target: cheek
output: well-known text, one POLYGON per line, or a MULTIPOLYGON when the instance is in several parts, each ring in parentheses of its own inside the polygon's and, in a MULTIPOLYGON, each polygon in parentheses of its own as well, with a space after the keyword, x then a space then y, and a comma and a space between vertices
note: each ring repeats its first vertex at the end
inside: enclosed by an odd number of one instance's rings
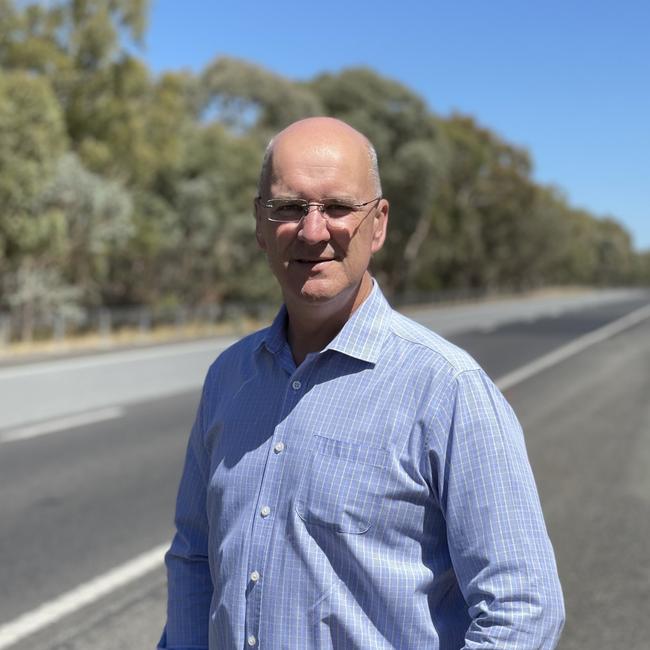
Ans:
POLYGON ((288 252, 294 239, 294 234, 287 229, 279 228, 271 232, 266 232, 264 239, 264 249, 268 257, 271 262, 280 263, 288 256, 288 252))
POLYGON ((258 247, 262 250, 266 251, 267 248, 266 241, 263 235, 259 229, 256 229, 256 239, 258 247))
POLYGON ((333 239, 337 247, 342 251, 347 251, 351 248, 353 237, 352 233, 350 231, 343 229, 339 230, 330 230, 333 239))
POLYGON ((366 263, 371 255, 371 232, 364 228, 355 231, 343 231, 336 236, 337 244, 341 250, 345 251, 348 261, 357 264, 361 264, 366 263))
POLYGON ((293 239, 289 236, 278 233, 278 235, 274 238, 272 246, 276 257, 286 257, 288 249, 290 248, 293 239))

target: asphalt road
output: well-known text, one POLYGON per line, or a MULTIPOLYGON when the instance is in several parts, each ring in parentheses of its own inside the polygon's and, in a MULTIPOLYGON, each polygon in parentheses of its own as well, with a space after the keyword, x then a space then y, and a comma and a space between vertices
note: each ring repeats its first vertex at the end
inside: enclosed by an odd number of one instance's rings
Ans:
POLYGON ((650 558, 648 542, 650 538, 650 321, 646 322, 590 349, 508 391, 507 396, 517 411, 526 432, 528 449, 538 485, 548 528, 555 550, 566 603, 567 621, 560 649, 565 650, 590 650, 595 648, 646 650, 650 647, 650 558))
MULTIPOLYGON (((650 325, 647 321, 592 347, 506 391, 523 424, 549 531, 555 547, 566 600, 568 619, 561 647, 566 650, 589 648, 649 648, 650 630, 647 605, 650 594, 650 563, 645 546, 650 533, 650 325)), ((0 625, 170 539, 174 498, 186 441, 199 393, 192 392, 126 406, 123 418, 0 445, 0 625)), ((16 645, 27 650, 68 650, 153 647, 161 628, 164 605, 164 577, 160 569, 16 645)), ((582 335, 649 302, 638 298, 524 322, 513 323, 450 337, 471 352, 495 379, 582 335)))

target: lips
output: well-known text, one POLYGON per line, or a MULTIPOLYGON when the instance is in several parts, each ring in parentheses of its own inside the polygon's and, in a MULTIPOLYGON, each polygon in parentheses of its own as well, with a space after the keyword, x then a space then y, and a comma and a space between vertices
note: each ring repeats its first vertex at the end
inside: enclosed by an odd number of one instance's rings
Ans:
POLYGON ((327 258, 295 258, 292 262, 295 266, 296 269, 301 269, 306 272, 311 273, 319 273, 326 270, 329 266, 330 263, 336 261, 337 258, 333 257, 327 258))

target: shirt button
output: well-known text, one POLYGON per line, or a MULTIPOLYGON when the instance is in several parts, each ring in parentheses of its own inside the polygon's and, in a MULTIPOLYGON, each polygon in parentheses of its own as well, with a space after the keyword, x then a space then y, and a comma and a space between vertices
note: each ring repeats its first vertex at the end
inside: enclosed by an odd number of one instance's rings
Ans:
POLYGON ((285 445, 284 443, 280 441, 275 444, 273 449, 275 453, 278 454, 282 453, 285 449, 285 445))
POLYGON ((258 571, 254 570, 250 575, 250 580, 255 583, 259 581, 260 577, 261 577, 258 571))
POLYGON ((260 511, 261 516, 264 518, 268 517, 270 515, 271 511, 270 507, 267 505, 266 505, 262 507, 260 511))
POLYGON ((247 641, 248 645, 251 646, 255 646, 257 642, 257 640, 255 636, 251 634, 251 635, 248 636, 247 641))
POLYGON ((292 386, 294 390, 299 390, 301 387, 301 383, 299 380, 295 380, 294 382, 293 380, 292 386))

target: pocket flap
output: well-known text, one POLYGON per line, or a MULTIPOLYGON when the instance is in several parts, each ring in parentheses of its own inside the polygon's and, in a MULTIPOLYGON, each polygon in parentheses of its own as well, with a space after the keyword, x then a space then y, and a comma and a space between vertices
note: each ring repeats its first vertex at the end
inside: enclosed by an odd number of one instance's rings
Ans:
POLYGON ((324 437, 319 435, 314 435, 318 452, 332 457, 381 468, 383 468, 387 465, 389 457, 389 453, 386 449, 324 437))

